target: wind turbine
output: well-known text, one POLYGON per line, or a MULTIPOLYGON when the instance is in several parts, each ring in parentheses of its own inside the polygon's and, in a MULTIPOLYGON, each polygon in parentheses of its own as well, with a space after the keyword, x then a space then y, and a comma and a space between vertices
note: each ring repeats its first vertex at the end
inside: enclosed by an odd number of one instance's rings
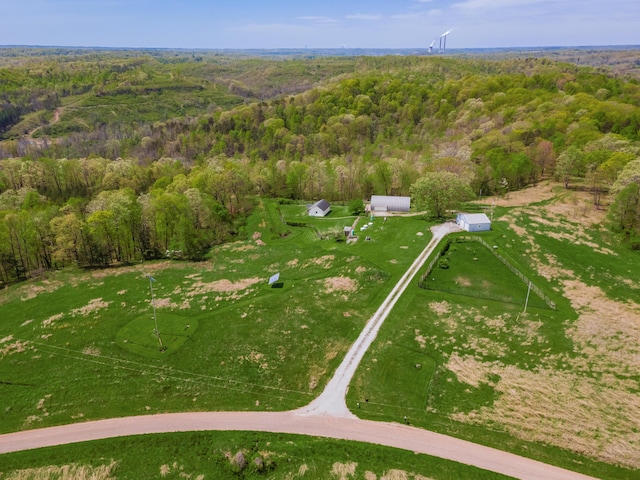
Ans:
POLYGON ((435 40, 433 40, 429 46, 428 49, 429 53, 432 53, 434 44, 435 44, 435 40))
POLYGON ((447 36, 451 33, 452 30, 448 30, 440 36, 440 42, 439 46, 440 48, 440 52, 444 53, 446 50, 446 40, 447 36))

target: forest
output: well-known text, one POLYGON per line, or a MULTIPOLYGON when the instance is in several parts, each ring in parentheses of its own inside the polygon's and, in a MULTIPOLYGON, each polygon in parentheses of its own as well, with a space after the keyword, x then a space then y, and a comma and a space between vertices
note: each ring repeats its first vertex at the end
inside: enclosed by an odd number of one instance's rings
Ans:
MULTIPOLYGON (((449 208, 458 201, 520 189, 552 177, 568 188, 586 189, 593 194, 593 206, 609 210, 608 228, 632 249, 640 249, 640 94, 638 57, 625 52, 607 57, 612 69, 603 64, 603 52, 585 53, 580 65, 544 56, 485 58, 481 56, 300 56, 279 58, 225 55, 218 52, 127 51, 32 49, 0 48, 0 284, 8 284, 66 266, 97 267, 175 256, 195 260, 203 258, 210 247, 243 235, 243 222, 260 196, 299 201, 349 202, 375 194, 414 195, 417 206, 429 210, 429 197, 443 182, 459 186, 449 208), (626 68, 616 68, 616 58, 623 58, 626 68), (597 66, 585 65, 591 57, 597 66)), ((446 215, 447 208, 426 212, 432 216, 446 215)))

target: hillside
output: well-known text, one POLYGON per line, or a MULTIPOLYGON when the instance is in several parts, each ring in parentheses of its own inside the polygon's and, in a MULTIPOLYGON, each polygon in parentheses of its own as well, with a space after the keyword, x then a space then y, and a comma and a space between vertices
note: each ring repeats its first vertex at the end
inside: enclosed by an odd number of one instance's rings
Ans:
POLYGON ((350 386, 346 404, 361 417, 394 422, 408 414, 413 425, 457 436, 605 478, 633 478, 638 468, 638 272, 640 241, 640 86, 632 74, 633 52, 595 52, 579 64, 569 51, 559 62, 546 55, 377 56, 283 57, 227 56, 212 52, 10 50, 0 65, 0 367, 6 399, 4 432, 116 416, 188 410, 286 410, 307 404, 322 389, 368 318, 428 241, 430 224, 451 219, 456 211, 486 212, 494 218, 493 230, 483 237, 488 248, 458 243, 430 280, 442 285, 429 291, 412 284, 395 308, 350 386), (363 203, 371 194, 412 195, 413 214, 383 223, 372 218, 366 239, 347 244, 342 230, 362 217, 363 203), (494 250, 505 255, 553 301, 548 304, 533 296, 526 314, 520 304, 528 288, 493 257, 494 250), (323 198, 333 203, 332 216, 309 220, 304 204, 323 198), (158 309, 162 335, 151 330, 150 297, 158 309), (625 72, 615 72, 604 64, 624 58, 625 72), (278 289, 264 281, 278 271, 283 276, 278 289))

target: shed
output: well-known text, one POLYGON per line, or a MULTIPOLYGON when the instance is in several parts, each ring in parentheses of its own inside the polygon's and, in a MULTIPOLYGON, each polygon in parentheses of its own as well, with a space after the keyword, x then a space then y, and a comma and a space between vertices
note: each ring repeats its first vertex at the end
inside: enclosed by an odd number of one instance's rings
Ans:
POLYGON ((323 217, 327 215, 331 209, 330 203, 323 199, 311 205, 307 205, 308 215, 310 216, 319 217, 323 217))
POLYGON ((371 212, 409 212, 410 208, 410 197, 398 196, 393 196, 371 195, 370 208, 371 212))
POLYGON ((469 232, 473 232, 488 231, 491 229, 491 220, 484 214, 480 214, 458 213, 456 219, 456 224, 461 228, 469 232))

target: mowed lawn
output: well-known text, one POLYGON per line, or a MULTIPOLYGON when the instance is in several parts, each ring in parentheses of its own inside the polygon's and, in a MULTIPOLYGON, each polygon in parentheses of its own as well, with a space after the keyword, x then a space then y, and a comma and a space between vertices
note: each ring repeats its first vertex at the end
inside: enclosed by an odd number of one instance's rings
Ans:
POLYGON ((430 238, 426 221, 416 218, 394 218, 385 223, 376 220, 369 233, 371 240, 350 244, 303 234, 309 227, 291 227, 269 213, 277 204, 260 204, 245 228, 246 240, 213 248, 208 260, 197 264, 168 260, 118 268, 83 272, 61 271, 44 280, 28 282, 0 292, 0 394, 3 410, 2 433, 108 417, 172 411, 219 410, 280 410, 302 406, 318 395, 372 313, 430 238), (277 289, 268 284, 269 276, 280 273, 277 289), (156 314, 154 322, 149 276, 156 280, 152 284, 156 314), (159 336, 154 334, 156 320, 159 336))

